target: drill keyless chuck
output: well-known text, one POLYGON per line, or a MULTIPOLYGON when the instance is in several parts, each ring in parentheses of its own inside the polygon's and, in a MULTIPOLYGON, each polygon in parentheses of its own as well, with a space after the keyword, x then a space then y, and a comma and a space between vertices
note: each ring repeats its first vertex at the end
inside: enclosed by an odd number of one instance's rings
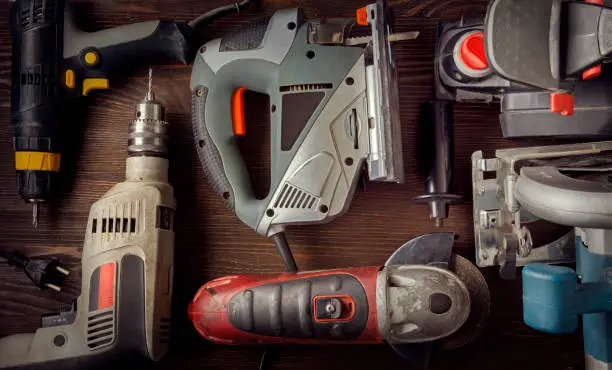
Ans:
POLYGON ((131 156, 147 156, 166 157, 168 152, 168 143, 169 139, 167 134, 168 124, 164 119, 164 109, 162 105, 154 100, 152 94, 148 93, 145 99, 136 105, 136 119, 131 122, 129 126, 128 153, 131 156))
POLYGON ((128 153, 130 157, 139 156, 149 156, 166 158, 168 152, 168 142, 169 140, 167 132, 168 124, 165 120, 165 113, 164 108, 160 103, 156 101, 152 89, 152 69, 149 67, 148 86, 148 90, 143 100, 136 105, 136 119, 131 122, 129 126, 128 153))

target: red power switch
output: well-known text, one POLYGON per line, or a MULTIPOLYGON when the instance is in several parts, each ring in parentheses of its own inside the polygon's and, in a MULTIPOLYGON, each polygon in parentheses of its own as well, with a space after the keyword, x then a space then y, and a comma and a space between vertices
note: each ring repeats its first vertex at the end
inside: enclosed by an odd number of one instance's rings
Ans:
POLYGON ((480 71, 488 68, 488 63, 486 59, 484 40, 484 32, 476 32, 467 36, 461 43, 459 51, 460 61, 467 67, 471 69, 480 71))
POLYGON ((551 93, 550 98, 550 108, 552 112, 559 113, 564 116, 569 116, 573 115, 574 111, 574 99, 571 94, 563 93, 551 93))

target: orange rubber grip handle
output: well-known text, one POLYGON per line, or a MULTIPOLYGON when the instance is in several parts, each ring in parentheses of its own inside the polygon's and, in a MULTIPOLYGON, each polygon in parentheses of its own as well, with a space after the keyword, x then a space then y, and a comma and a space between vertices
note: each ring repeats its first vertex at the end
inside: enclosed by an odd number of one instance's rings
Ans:
POLYGON ((248 89, 244 87, 241 87, 234 91, 232 98, 232 102, 231 106, 232 112, 232 118, 234 134, 238 136, 243 136, 246 134, 246 130, 244 110, 244 94, 248 89))

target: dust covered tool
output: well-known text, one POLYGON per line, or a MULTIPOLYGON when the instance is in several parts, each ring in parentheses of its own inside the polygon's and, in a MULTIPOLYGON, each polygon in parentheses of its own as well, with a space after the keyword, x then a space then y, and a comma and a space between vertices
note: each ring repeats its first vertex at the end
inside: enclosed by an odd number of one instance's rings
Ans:
POLYGON ((588 168, 570 167, 561 168, 544 164, 522 168, 516 184, 515 196, 522 207, 534 215, 548 221, 575 228, 576 270, 562 266, 552 266, 540 263, 528 264, 522 271, 523 297, 523 317, 526 324, 538 330, 556 334, 569 333, 577 331, 580 315, 582 320, 586 370, 608 369, 612 367, 612 281, 611 277, 612 261, 612 189, 610 175, 612 171, 610 164, 602 161, 603 153, 591 160, 601 162, 588 168))
POLYGON ((346 211, 358 182, 363 164, 367 163, 369 179, 373 181, 404 182, 396 71, 390 45, 390 41, 415 38, 418 32, 391 35, 385 0, 357 10, 357 23, 371 27, 372 36, 348 38, 354 22, 350 20, 305 20, 299 9, 278 11, 272 17, 258 21, 203 46, 196 57, 191 78, 193 127, 197 151, 205 171, 214 189, 243 222, 262 235, 273 237, 288 269, 292 272, 297 268, 284 234, 287 225, 327 222, 346 211), (256 199, 252 191, 246 166, 237 146, 237 138, 246 131, 242 100, 246 89, 269 95, 271 111, 271 186, 266 199, 256 199))
MULTIPOLYGON (((531 262, 560 263, 572 262, 575 257, 575 237, 573 229, 565 227, 554 227, 553 223, 567 226, 567 222, 557 223, 552 215, 541 217, 541 212, 537 213, 532 212, 529 204, 525 205, 521 200, 518 185, 523 179, 523 169, 546 166, 553 168, 576 177, 600 177, 605 179, 612 164, 612 141, 497 150, 494 158, 484 158, 480 150, 472 155, 473 208, 476 255, 476 264, 481 267, 500 265, 501 277, 514 278, 517 266, 523 266, 531 262), (493 173, 495 178, 485 178, 486 173, 493 173)), ((586 199, 584 205, 592 210, 574 210, 574 212, 594 217, 594 211, 597 207, 596 201, 587 204, 586 199)), ((548 194, 538 193, 538 196, 552 199, 554 193, 548 194)), ((584 192, 585 197, 592 196, 584 192)))
POLYGON ((414 364, 423 366, 427 364, 432 342, 447 348, 457 348, 471 341, 483 327, 488 316, 490 299, 486 282, 478 269, 467 260, 451 253, 454 237, 452 233, 436 233, 421 236, 411 240, 398 249, 383 266, 339 269, 313 272, 234 276, 218 278, 204 285, 196 294, 190 305, 188 314, 198 332, 210 341, 224 344, 311 343, 388 343, 402 356, 414 364))
POLYGON ((168 352, 169 345, 174 247, 174 216, 176 205, 172 187, 168 182, 168 124, 164 119, 164 108, 152 95, 150 74, 149 89, 143 100, 136 105, 136 118, 129 124, 128 155, 126 162, 126 181, 116 184, 91 207, 85 233, 81 265, 82 275, 80 296, 67 311, 43 315, 40 328, 34 333, 18 334, 0 338, 0 368, 39 369, 104 369, 117 362, 126 363, 141 358, 159 359, 168 352))
POLYGON ((499 99, 501 107, 500 121, 504 137, 511 138, 536 137, 542 136, 591 138, 612 137, 612 95, 608 92, 612 77, 612 72, 606 65, 612 51, 612 9, 603 5, 603 0, 574 1, 558 0, 491 0, 485 18, 464 18, 459 21, 441 23, 438 28, 435 69, 436 99, 461 102, 489 102, 499 99))

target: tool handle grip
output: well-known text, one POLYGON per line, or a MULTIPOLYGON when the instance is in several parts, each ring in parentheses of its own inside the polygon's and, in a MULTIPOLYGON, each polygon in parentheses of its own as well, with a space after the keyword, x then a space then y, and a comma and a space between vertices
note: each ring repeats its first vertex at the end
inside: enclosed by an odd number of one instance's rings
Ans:
POLYGON ((189 64, 193 56, 193 49, 190 42, 192 31, 186 24, 169 21, 151 21, 125 25, 95 32, 84 32, 78 29, 66 13, 64 34, 66 41, 63 54, 67 68, 74 69, 79 77, 87 78, 96 77, 107 77, 112 73, 118 70, 124 71, 130 68, 145 64, 155 64, 172 62, 185 64, 189 64), (87 63, 84 58, 86 53, 91 51, 96 52, 99 58, 93 65, 87 63))
POLYGON ((260 222, 266 215, 266 208, 280 181, 279 171, 273 167, 271 173, 271 185, 269 195, 264 199, 257 199, 252 189, 246 165, 237 145, 237 136, 245 133, 249 128, 245 126, 242 105, 242 92, 249 90, 268 95, 272 109, 270 121, 271 141, 271 162, 277 161, 281 150, 279 146, 281 125, 281 98, 278 81, 279 65, 292 43, 297 26, 297 11, 293 10, 282 15, 257 21, 238 29, 221 39, 213 40, 202 47, 195 59, 191 80, 192 98, 192 119, 196 148, 205 172, 218 194, 243 222, 256 230, 260 222), (275 25, 283 30, 282 35, 274 29, 275 25), (293 29, 289 30, 287 25, 292 22, 293 29))
POLYGON ((40 9, 35 8, 32 0, 21 0, 14 3, 11 7, 10 21, 12 41, 12 61, 11 120, 14 130, 15 150, 48 151, 57 151, 59 144, 55 139, 56 127, 58 123, 58 111, 60 104, 60 92, 55 83, 61 66, 63 13, 57 7, 63 5, 63 1, 48 1, 45 6, 39 4, 40 9))
POLYGON ((452 192, 453 150, 453 130, 452 132, 453 121, 452 102, 441 100, 435 100, 427 103, 426 109, 429 123, 432 127, 433 142, 429 176, 426 182, 426 193, 448 193, 452 192))
POLYGON ((576 272, 568 267, 548 265, 540 263, 533 263, 526 266, 522 272, 522 278, 523 292, 522 296, 523 304, 523 319, 527 325, 538 330, 557 334, 574 332, 578 326, 578 313, 572 308, 578 286, 576 272))

